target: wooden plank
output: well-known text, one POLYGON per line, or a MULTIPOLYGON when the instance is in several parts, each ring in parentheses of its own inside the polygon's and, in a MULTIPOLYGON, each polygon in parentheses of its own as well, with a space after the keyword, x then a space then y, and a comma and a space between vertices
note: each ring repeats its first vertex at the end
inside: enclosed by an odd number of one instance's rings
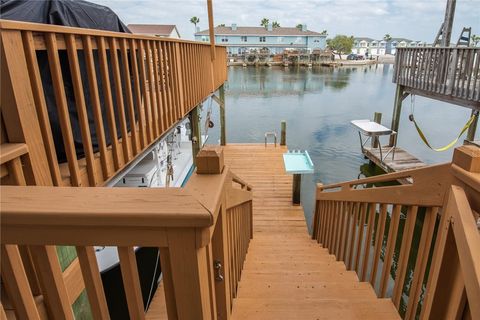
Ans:
POLYGON ((75 38, 74 35, 66 35, 67 50, 69 63, 72 79, 75 98, 75 103, 82 137, 83 147, 85 154, 89 184, 91 186, 97 186, 96 175, 96 171, 90 130, 88 117, 83 88, 83 81, 82 81, 75 38))
POLYGON ((371 285, 375 288, 377 275, 378 265, 380 258, 381 251, 383 247, 383 242, 387 213, 387 204, 380 204, 380 211, 379 220, 377 224, 376 233, 374 252, 374 255, 372 265, 372 269, 371 273, 370 280, 371 285))
POLYGON ((400 219, 401 207, 400 205, 394 205, 392 213, 387 242, 386 251, 382 272, 378 296, 383 299, 386 295, 387 287, 390 275, 390 271, 393 260, 394 249, 397 237, 398 228, 400 219))
POLYGON ((110 141, 110 145, 112 149, 113 153, 114 171, 117 171, 121 167, 120 152, 118 146, 118 138, 115 113, 113 107, 113 103, 111 90, 110 77, 105 42, 105 40, 102 36, 96 39, 98 47, 99 65, 100 69, 101 79, 104 96, 104 101, 105 105, 107 122, 108 126, 110 141))
POLYGON ((140 78, 142 93, 142 109, 144 110, 146 130, 146 141, 149 145, 153 140, 152 124, 151 103, 150 98, 147 81, 147 74, 145 68, 145 51, 146 49, 143 41, 138 41, 138 61, 140 78))
POLYGON ((20 143, 3 143, 1 144, 0 145, 0 164, 3 164, 20 157, 28 153, 28 148, 26 144, 20 143))
POLYGON ((366 217, 366 214, 368 203, 364 202, 366 203, 361 203, 361 210, 359 222, 358 227, 359 231, 358 232, 358 236, 356 240, 356 248, 355 265, 355 269, 358 275, 359 273, 360 275, 360 259, 362 250, 363 236, 366 217))
POLYGON ((14 245, 2 245, 1 247, 2 255, 1 263, 2 271, 2 278, 9 297, 15 309, 15 314, 18 319, 41 319, 37 309, 23 265, 18 247, 14 245))
POLYGON ((100 160, 102 171, 103 179, 107 180, 110 174, 109 166, 107 160, 107 155, 106 140, 100 102, 94 56, 91 37, 85 36, 83 39, 85 59, 88 78, 88 87, 91 98, 90 102, 93 110, 93 115, 95 127, 97 142, 100 154, 100 160))
POLYGON ((81 182, 78 163, 73 136, 67 101, 66 98, 62 73, 57 45, 56 34, 50 33, 46 35, 47 52, 49 64, 55 95, 55 99, 62 135, 64 145, 69 169, 71 183, 75 186, 81 186, 81 182))
POLYGON ((366 281, 369 260, 371 247, 372 234, 375 227, 374 225, 375 221, 376 211, 376 204, 374 203, 370 203, 369 205, 367 229, 365 241, 365 253, 363 257, 362 268, 361 281, 366 281))
POLYGON ((158 127, 158 118, 157 101, 154 74, 153 76, 154 71, 152 63, 153 59, 152 48, 151 42, 147 41, 145 44, 146 58, 146 68, 147 68, 146 72, 149 86, 148 90, 150 95, 150 104, 153 138, 156 139, 160 135, 160 131, 158 127))
POLYGON ((148 140, 146 130, 145 117, 144 110, 142 102, 142 92, 140 88, 141 84, 140 83, 139 69, 138 64, 138 60, 143 58, 142 57, 140 52, 137 48, 137 43, 133 38, 130 42, 130 52, 132 71, 134 82, 135 101, 136 109, 138 115, 138 119, 140 135, 141 149, 145 148, 148 144, 148 140))
POLYGON ((55 148, 51 128, 44 92, 42 81, 40 74, 32 32, 24 32, 22 34, 28 70, 30 77, 30 83, 35 101, 35 105, 43 141, 45 146, 45 150, 47 158, 53 185, 60 186, 62 182, 55 148))
POLYGON ((118 252, 120 263, 120 267, 122 275, 124 289, 126 297, 130 319, 144 319, 145 315, 143 307, 143 301, 138 272, 135 253, 133 247, 118 247, 118 252))
MULTIPOLYGON (((131 154, 130 138, 127 129, 127 123, 125 114, 125 110, 123 94, 122 84, 120 72, 120 64, 118 56, 118 51, 117 40, 114 38, 110 38, 109 41, 110 50, 111 64, 113 71, 113 75, 115 90, 116 109, 120 123, 121 130, 122 136, 122 147, 123 153, 124 163, 126 163, 130 160, 131 154)), ((129 78, 126 82, 130 82, 129 78)))
POLYGON ((30 248, 33 258, 40 283, 45 300, 49 316, 53 319, 74 319, 73 311, 69 299, 67 290, 63 278, 55 247, 53 246, 31 246, 30 248))
POLYGON ((87 247, 79 246, 76 250, 86 288, 93 319, 110 319, 104 290, 95 254, 95 249, 91 246, 87 247))

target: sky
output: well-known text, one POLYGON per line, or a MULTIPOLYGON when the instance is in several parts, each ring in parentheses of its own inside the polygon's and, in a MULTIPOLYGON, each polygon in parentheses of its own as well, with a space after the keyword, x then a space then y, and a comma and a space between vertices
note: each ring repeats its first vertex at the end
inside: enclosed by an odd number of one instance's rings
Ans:
MULTIPOLYGON (((309 30, 321 32, 326 29, 330 37, 341 34, 380 39, 387 33, 394 37, 399 37, 429 42, 433 41, 444 18, 446 0, 319 0, 303 1, 281 0, 213 0, 214 20, 215 25, 224 24, 228 26, 235 22, 238 26, 258 26, 261 19, 265 17, 273 21, 278 21, 282 27, 295 26, 300 23, 305 24, 309 30)), ((200 20, 199 26, 202 30, 208 27, 206 0, 174 0, 170 1, 158 0, 89 0, 96 3, 108 6, 117 13, 124 23, 167 24, 176 24, 182 38, 193 39, 194 25, 188 21, 193 16, 197 16, 200 20)), ((472 27, 473 34, 480 34, 480 0, 457 0, 452 42, 456 42, 463 27, 472 27)))

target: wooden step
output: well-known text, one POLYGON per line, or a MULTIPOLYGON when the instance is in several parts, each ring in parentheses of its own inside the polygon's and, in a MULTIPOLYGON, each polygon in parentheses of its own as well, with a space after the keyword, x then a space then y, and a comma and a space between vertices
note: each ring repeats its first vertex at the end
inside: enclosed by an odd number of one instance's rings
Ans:
POLYGON ((340 319, 344 320, 351 319, 379 319, 386 320, 400 319, 390 299, 359 299, 355 300, 345 299, 323 299, 319 297, 316 298, 300 299, 293 295, 289 298, 284 299, 274 298, 267 299, 249 298, 238 298, 234 300, 232 320, 247 319, 253 320, 258 319, 267 320, 272 319, 279 320, 284 319, 293 320, 297 319, 306 320, 340 319))

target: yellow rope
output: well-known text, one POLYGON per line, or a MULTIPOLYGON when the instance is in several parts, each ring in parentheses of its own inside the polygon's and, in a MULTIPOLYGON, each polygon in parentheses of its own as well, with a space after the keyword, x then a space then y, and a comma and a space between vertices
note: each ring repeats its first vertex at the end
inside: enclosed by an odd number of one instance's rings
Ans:
POLYGON ((461 131, 457 138, 456 138, 446 146, 439 148, 433 148, 429 143, 426 138, 424 134, 418 125, 413 116, 413 114, 411 114, 409 118, 413 122, 420 137, 427 146, 431 149, 438 152, 446 151, 447 150, 454 146, 463 134, 467 131, 470 126, 474 121, 477 115, 474 113, 464 126, 461 131))

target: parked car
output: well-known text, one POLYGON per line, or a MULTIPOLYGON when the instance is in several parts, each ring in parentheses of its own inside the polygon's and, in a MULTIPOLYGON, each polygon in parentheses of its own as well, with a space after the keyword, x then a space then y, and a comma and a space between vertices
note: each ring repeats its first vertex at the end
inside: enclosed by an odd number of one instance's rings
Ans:
POLYGON ((353 54, 349 54, 347 57, 347 60, 357 60, 357 55, 352 53, 353 54))
POLYGON ((356 59, 354 60, 365 60, 365 56, 363 55, 356 55, 356 59))

